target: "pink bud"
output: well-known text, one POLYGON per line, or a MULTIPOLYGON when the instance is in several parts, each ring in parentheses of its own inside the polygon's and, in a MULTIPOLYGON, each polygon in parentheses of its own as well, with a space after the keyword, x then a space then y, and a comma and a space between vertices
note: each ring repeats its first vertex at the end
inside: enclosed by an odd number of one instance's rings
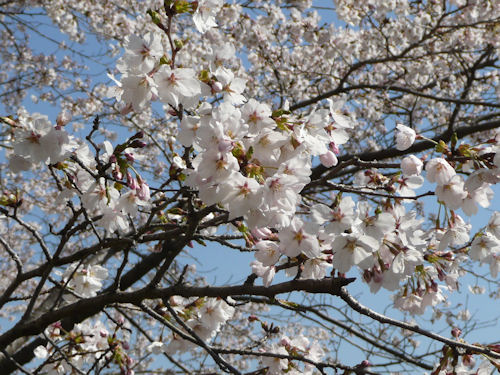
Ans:
POLYGON ((134 148, 144 148, 146 145, 146 143, 140 140, 137 139, 135 140, 129 144, 129 147, 134 148))
POLYGON ((359 366, 363 368, 366 368, 371 366, 372 364, 367 360, 363 360, 360 364, 359 366))
POLYGON ((338 147, 334 142, 330 142, 329 146, 330 150, 336 154, 337 156, 340 152, 340 151, 338 147))
POLYGON ((374 269, 373 275, 373 279, 375 283, 379 283, 383 282, 384 278, 384 277, 383 273, 378 270, 379 269, 374 269))
POLYGON ((137 181, 132 177, 131 173, 127 171, 127 176, 126 174, 127 180, 127 185, 130 189, 134 189, 135 190, 138 186, 137 181))
POLYGON ((322 165, 328 168, 331 167, 332 167, 338 164, 338 160, 335 154, 331 151, 327 151, 325 154, 321 155, 320 156, 320 160, 322 165))
POLYGON ((467 354, 462 357, 462 362, 465 366, 469 367, 473 367, 475 365, 475 361, 472 355, 468 354, 467 354))
POLYGON ((139 185, 136 189, 137 195, 139 198, 140 199, 145 201, 149 201, 150 197, 150 193, 149 186, 143 181, 141 181, 139 185))
POLYGON ((271 237, 273 234, 273 232, 268 228, 266 227, 262 227, 264 228, 255 228, 251 230, 252 235, 257 239, 259 240, 271 237))
POLYGON ((212 85, 212 89, 215 93, 220 92, 223 90, 223 85, 219 82, 214 82, 212 85))
POLYGON ((456 328, 456 327, 452 329, 451 333, 453 337, 457 338, 461 335, 462 331, 458 328, 456 328))
POLYGON ((248 318, 248 320, 251 322, 260 320, 259 319, 258 317, 254 315, 250 315, 248 318))
POLYGON ((112 174, 115 179, 120 180, 123 178, 123 173, 121 172, 119 167, 117 165, 116 167, 113 171, 112 174))

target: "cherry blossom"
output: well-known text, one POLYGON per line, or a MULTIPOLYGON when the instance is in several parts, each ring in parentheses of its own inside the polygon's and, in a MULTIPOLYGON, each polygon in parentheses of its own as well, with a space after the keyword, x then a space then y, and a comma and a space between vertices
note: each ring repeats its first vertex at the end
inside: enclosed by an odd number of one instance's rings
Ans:
POLYGON ((13 320, 0 333, 1 373, 34 372, 53 374, 104 372, 127 374, 151 372, 309 374, 319 372, 359 373, 372 366, 384 372, 487 373, 498 364, 500 349, 493 337, 479 334, 484 314, 464 302, 482 292, 492 306, 500 295, 497 279, 500 264, 498 212, 485 224, 484 208, 494 205, 495 185, 500 182, 498 115, 498 39, 495 35, 498 12, 493 2, 461 1, 427 2, 336 0, 332 10, 315 1, 123 0, 108 2, 57 0, 42 3, 9 1, 1 13, 0 89, 3 159, 0 198, 0 247, 5 256, 0 269, 4 283, 0 297, 1 316, 13 320), (364 290, 384 296, 364 307, 364 290), (360 360, 348 361, 350 348, 356 348, 360 360), (471 342, 467 327, 480 339, 471 342), (450 340, 442 326, 449 325, 450 340))

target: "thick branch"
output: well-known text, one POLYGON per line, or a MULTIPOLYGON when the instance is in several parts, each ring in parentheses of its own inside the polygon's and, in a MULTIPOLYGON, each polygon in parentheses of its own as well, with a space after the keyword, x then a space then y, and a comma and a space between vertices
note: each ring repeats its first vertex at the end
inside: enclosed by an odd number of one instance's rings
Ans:
MULTIPOLYGON (((148 287, 132 292, 127 293, 116 291, 110 291, 88 299, 84 299, 56 310, 48 312, 34 319, 24 322, 20 322, 0 336, 0 349, 5 348, 16 339, 27 336, 40 334, 50 324, 60 321, 65 329, 70 329, 73 325, 86 319, 96 314, 107 306, 116 303, 129 303, 137 305, 147 299, 168 298, 172 296, 193 297, 224 297, 249 295, 264 296, 272 298, 276 295, 296 291, 303 291, 311 293, 324 293, 339 296, 340 288, 354 281, 354 278, 326 278, 321 280, 294 280, 266 287, 245 284, 234 286, 215 287, 211 286, 203 287, 192 287, 180 285, 159 289, 148 287)), ((8 374, 16 369, 12 362, 4 358, 0 363, 0 374, 8 374)), ((33 357, 33 347, 30 351, 25 349, 33 345, 29 345, 21 350, 24 355, 23 359, 16 356, 19 352, 14 356, 21 364, 30 361, 33 357)), ((35 340, 39 346, 41 341, 35 340)))

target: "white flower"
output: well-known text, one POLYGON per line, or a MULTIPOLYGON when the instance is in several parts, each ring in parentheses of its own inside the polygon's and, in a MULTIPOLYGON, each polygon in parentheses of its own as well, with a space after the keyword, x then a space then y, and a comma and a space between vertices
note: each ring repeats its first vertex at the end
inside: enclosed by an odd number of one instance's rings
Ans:
POLYGON ((198 98, 201 93, 201 85, 197 78, 194 70, 189 68, 184 68, 170 69, 170 67, 166 65, 162 65, 154 75, 154 79, 158 87, 158 95, 161 100, 176 107, 180 104, 183 104, 186 108, 198 101, 198 98))
POLYGON ((325 277, 329 268, 332 268, 332 265, 324 259, 320 258, 312 258, 314 259, 309 259, 305 261, 301 275, 301 279, 321 279, 325 277))
POLYGON ((139 206, 148 206, 149 204, 147 201, 140 199, 136 190, 131 190, 126 193, 120 196, 117 204, 117 208, 122 210, 124 214, 129 214, 134 216, 138 213, 139 206))
POLYGON ((248 136, 255 136, 259 134, 262 130, 267 129, 273 129, 276 125, 275 121, 271 117, 272 113, 270 107, 266 104, 257 102, 256 100, 252 98, 244 105, 241 109, 242 118, 249 124, 248 136))
POLYGON ((227 178, 226 182, 222 183, 219 188, 220 189, 219 193, 223 198, 221 202, 225 205, 230 213, 229 218, 230 220, 239 216, 242 216, 246 214, 253 208, 260 206, 263 199, 261 185, 254 179, 245 177, 238 172, 234 172, 227 178))
POLYGON ((423 162, 418 158, 414 155, 409 155, 401 160, 401 167, 403 175, 407 176, 418 175, 421 173, 423 166, 423 162))
POLYGON ((205 302, 200 310, 201 316, 199 320, 205 327, 209 329, 218 331, 221 325, 225 323, 227 320, 231 319, 234 313, 235 309, 224 301, 224 300, 216 298, 208 298, 205 302))
POLYGON ((466 309, 459 311, 457 314, 457 319, 464 321, 466 321, 470 320, 471 316, 471 314, 469 310, 467 309, 466 309))
POLYGON ((477 295, 485 294, 486 290, 485 288, 478 285, 473 286, 469 285, 468 288, 471 293, 477 295))
MULTIPOLYGON (((21 122, 25 125, 21 128, 17 128, 14 132, 14 153, 19 156, 34 163, 45 162, 55 163, 61 161, 69 155, 70 151, 74 144, 72 139, 67 132, 61 129, 56 129, 50 122, 47 117, 36 113, 29 118, 21 122)), ((27 165, 18 159, 12 159, 11 164, 15 171, 24 170, 27 165)))
MULTIPOLYGON (((288 360, 276 357, 262 357, 262 365, 267 367, 267 374, 272 375, 280 375, 284 373, 283 369, 284 370, 288 368, 288 360)), ((276 354, 288 355, 287 350, 282 346, 277 346, 276 344, 272 344, 272 345, 268 352, 276 354)))
POLYGON ((217 80, 222 86, 222 90, 224 94, 224 100, 234 105, 242 104, 245 100, 245 98, 242 94, 245 88, 246 80, 242 78, 236 77, 232 71, 221 66, 215 73, 217 80))
POLYGON ((125 53, 118 65, 119 69, 123 72, 128 71, 133 71, 145 74, 149 73, 155 66, 163 55, 164 51, 160 35, 156 33, 150 32, 142 38, 133 34, 125 38, 125 53))
POLYGON ((467 198, 467 193, 464 189, 464 182, 462 176, 458 175, 454 175, 445 183, 437 186, 435 191, 439 201, 443 202, 449 209, 455 210, 461 207, 463 199, 467 198))
MULTIPOLYGON (((71 264, 63 275, 63 280, 72 277, 68 284, 70 288, 72 288, 76 294, 84 298, 96 296, 98 291, 102 288, 103 282, 108 276, 108 270, 102 266, 96 265, 81 266, 75 271, 77 264, 71 264)), ((69 296, 71 300, 73 296, 69 296)))
POLYGON ((318 227, 316 224, 304 222, 297 217, 294 217, 289 226, 281 230, 278 235, 280 242, 280 247, 283 253, 290 257, 295 257, 302 253, 310 258, 314 258, 320 255, 320 249, 317 237, 317 231, 318 227))
POLYGON ((487 232, 483 234, 476 236, 473 241, 470 248, 469 253, 470 258, 482 262, 490 255, 498 253, 500 250, 500 242, 493 236, 487 232))
POLYGON ((164 352, 166 348, 166 346, 164 343, 156 341, 155 341, 151 343, 147 348, 148 351, 153 353, 154 354, 160 354, 164 352))
POLYGON ((271 266, 275 264, 279 259, 281 255, 280 249, 278 244, 273 241, 263 240, 258 242, 255 246, 257 248, 257 252, 255 252, 255 258, 265 266, 271 266))
POLYGON ((443 185, 447 183, 450 179, 450 178, 456 174, 454 169, 445 159, 441 158, 436 158, 429 161, 426 165, 425 169, 427 173, 426 177, 429 182, 435 182, 439 185, 443 185))
POLYGON ((48 352, 45 346, 40 345, 36 347, 33 352, 34 352, 35 357, 42 359, 47 358, 48 354, 48 352))
POLYGON ((492 199, 493 199, 494 193, 489 184, 484 184, 480 187, 472 191, 466 188, 467 195, 464 199, 462 203, 462 211, 469 216, 476 214, 478 210, 477 204, 485 208, 489 206, 492 199))
POLYGON ((321 224, 328 222, 328 224, 324 230, 328 233, 334 233, 339 234, 350 228, 354 220, 354 209, 355 203, 351 197, 348 196, 341 199, 340 203, 333 209, 323 204, 317 204, 311 207, 311 215, 314 222, 321 224))
POLYGON ((15 154, 11 154, 8 159, 9 161, 9 169, 14 173, 18 173, 22 171, 26 171, 30 169, 32 165, 30 159, 15 154))
POLYGON ((441 238, 438 249, 438 251, 444 251, 450 246, 459 246, 465 244, 469 239, 469 233, 471 228, 471 224, 466 224, 460 216, 455 215, 454 225, 449 227, 448 229, 441 238))
POLYGON ((263 283, 266 287, 270 285, 275 275, 275 267, 273 266, 264 266, 261 262, 257 261, 253 261, 250 263, 252 270, 252 272, 263 279, 263 283))
POLYGON ((157 85, 153 79, 147 74, 124 74, 121 79, 121 83, 123 91, 120 99, 128 106, 130 106, 135 112, 140 113, 146 105, 153 97, 153 95, 157 95, 157 85))
POLYGON ((491 215, 487 226, 487 230, 491 233, 498 239, 500 239, 500 212, 496 211, 491 215))
POLYGON ((199 0, 198 5, 196 11, 193 16, 193 20, 197 29, 200 33, 204 33, 213 27, 216 27, 215 16, 222 6, 223 4, 223 0, 199 0))
POLYGON ((416 136, 416 134, 414 130, 406 126, 401 124, 397 124, 396 127, 396 148, 401 151, 408 149, 414 143, 416 136))
POLYGON ((353 265, 359 265, 362 269, 372 266, 372 252, 376 250, 379 246, 379 242, 368 236, 356 234, 351 234, 341 233, 334 241, 332 245, 332 249, 334 253, 332 264, 340 273, 347 273, 353 265))
POLYGON ((107 206, 102 209, 102 218, 97 221, 98 224, 105 228, 108 232, 113 233, 117 232, 122 233, 126 232, 129 228, 129 223, 127 218, 118 207, 111 207, 107 206))

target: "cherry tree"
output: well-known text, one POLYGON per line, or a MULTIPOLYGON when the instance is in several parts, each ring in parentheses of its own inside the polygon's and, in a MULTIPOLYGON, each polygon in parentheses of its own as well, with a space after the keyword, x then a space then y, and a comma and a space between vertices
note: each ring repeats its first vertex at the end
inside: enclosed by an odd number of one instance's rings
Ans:
POLYGON ((0 299, 0 374, 135 374, 173 373, 291 374, 376 373, 489 374, 500 368, 500 344, 487 329, 496 325, 499 292, 500 214, 493 203, 495 186, 500 180, 500 65, 500 3, 496 0, 379 0, 375 1, 249 0, 115 0, 0 0, 0 56, 1 143, 0 248, 2 252, 0 299), (239 265, 220 263, 218 268, 237 270, 236 281, 223 283, 199 270, 217 251, 239 254, 239 265), (466 302, 478 293, 491 306, 486 317, 466 302), (200 247, 207 257, 196 259, 200 247))

